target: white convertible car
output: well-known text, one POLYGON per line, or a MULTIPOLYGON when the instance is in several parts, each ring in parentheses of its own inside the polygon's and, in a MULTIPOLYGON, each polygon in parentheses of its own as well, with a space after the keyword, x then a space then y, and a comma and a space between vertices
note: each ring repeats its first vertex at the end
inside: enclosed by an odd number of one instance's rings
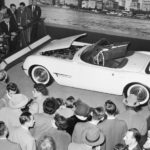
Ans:
POLYGON ((50 84, 54 80, 59 84, 63 85, 95 91, 113 94, 120 95, 125 94, 123 95, 127 96, 131 93, 137 95, 139 102, 142 104, 146 103, 149 100, 150 96, 149 90, 150 86, 150 52, 132 52, 128 50, 129 43, 118 43, 110 44, 106 39, 102 39, 97 42, 93 44, 86 43, 75 41, 79 38, 84 36, 86 34, 82 34, 60 39, 51 41, 44 45, 37 53, 26 58, 23 64, 23 68, 26 74, 30 76, 32 80, 36 83, 42 83, 46 85, 50 84))

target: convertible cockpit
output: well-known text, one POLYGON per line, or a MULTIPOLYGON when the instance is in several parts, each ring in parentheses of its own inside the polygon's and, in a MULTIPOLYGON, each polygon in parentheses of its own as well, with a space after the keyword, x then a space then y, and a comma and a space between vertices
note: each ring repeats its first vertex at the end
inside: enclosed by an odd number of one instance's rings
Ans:
POLYGON ((125 42, 119 43, 110 44, 106 39, 102 39, 100 40, 94 44, 90 46, 82 53, 81 58, 84 61, 88 63, 90 63, 96 65, 108 67, 113 68, 121 68, 127 64, 128 60, 128 59, 124 57, 127 55, 128 48, 129 46, 129 42, 125 42))

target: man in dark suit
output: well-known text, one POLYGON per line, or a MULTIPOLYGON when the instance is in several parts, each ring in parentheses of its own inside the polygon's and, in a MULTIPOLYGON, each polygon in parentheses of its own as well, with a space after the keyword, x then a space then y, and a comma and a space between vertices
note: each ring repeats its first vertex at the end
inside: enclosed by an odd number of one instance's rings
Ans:
POLYGON ((5 15, 4 16, 3 20, 0 24, 0 28, 2 29, 2 33, 6 36, 3 37, 7 38, 8 43, 10 51, 11 53, 16 47, 16 42, 17 42, 16 38, 17 34, 17 30, 16 26, 12 20, 10 20, 10 16, 7 14, 5 15))
POLYGON ((0 121, 0 149, 5 150, 21 150, 21 148, 18 144, 10 142, 7 138, 8 132, 8 130, 4 122, 2 121, 0 121))
POLYGON ((27 7, 31 10, 32 14, 32 23, 31 38, 31 42, 35 42, 33 41, 37 40, 38 34, 38 26, 40 21, 41 13, 41 9, 37 4, 36 0, 32 0, 32 4, 27 7))
POLYGON ((12 3, 11 5, 10 3, 10 7, 7 12, 8 12, 8 13, 10 17, 10 22, 12 22, 16 31, 18 30, 17 17, 17 12, 16 5, 12 3))

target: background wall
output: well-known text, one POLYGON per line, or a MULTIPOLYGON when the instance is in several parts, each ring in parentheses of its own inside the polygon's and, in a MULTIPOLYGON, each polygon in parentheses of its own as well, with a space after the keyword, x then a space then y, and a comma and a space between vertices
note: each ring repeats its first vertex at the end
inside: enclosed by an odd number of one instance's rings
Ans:
POLYGON ((17 8, 18 7, 20 2, 25 2, 26 5, 30 5, 28 4, 32 1, 30 0, 5 0, 5 4, 8 8, 12 2, 13 3, 16 4, 17 8))

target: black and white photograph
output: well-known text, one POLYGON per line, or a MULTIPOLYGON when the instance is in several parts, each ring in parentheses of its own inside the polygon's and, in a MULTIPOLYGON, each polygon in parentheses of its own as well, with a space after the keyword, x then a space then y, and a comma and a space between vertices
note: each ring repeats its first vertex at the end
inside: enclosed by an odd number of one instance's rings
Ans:
POLYGON ((0 0, 0 150, 150 150, 150 0, 0 0))

